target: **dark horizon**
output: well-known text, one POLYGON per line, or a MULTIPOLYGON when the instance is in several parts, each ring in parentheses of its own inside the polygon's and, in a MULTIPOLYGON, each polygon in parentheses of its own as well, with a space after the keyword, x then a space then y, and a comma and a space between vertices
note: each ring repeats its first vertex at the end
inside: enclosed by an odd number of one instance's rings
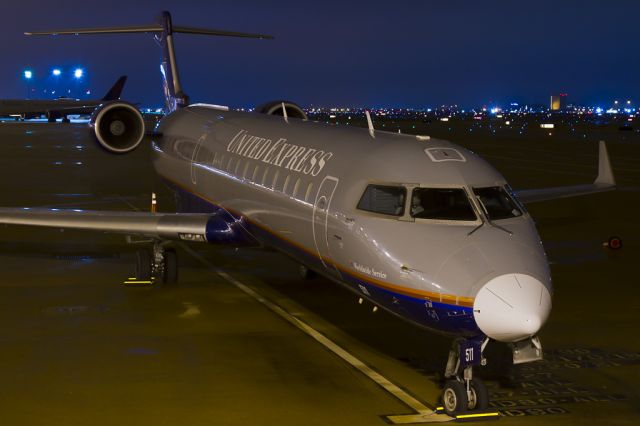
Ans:
POLYGON ((614 100, 640 102, 638 83, 640 58, 634 54, 639 37, 634 17, 640 10, 640 4, 627 0, 614 0, 605 4, 595 0, 554 2, 545 0, 526 5, 505 0, 494 0, 471 3, 460 0, 384 2, 325 2, 301 6, 292 2, 267 3, 252 1, 227 2, 185 1, 178 5, 168 1, 109 2, 35 1, 3 5, 3 65, 0 69, 0 98, 22 98, 27 92, 22 73, 26 67, 35 71, 38 79, 55 67, 85 67, 92 97, 101 97, 119 75, 129 75, 123 98, 146 105, 163 105, 159 69, 159 50, 149 35, 26 37, 21 33, 31 30, 151 23, 162 9, 171 10, 175 24, 274 34, 276 40, 252 40, 176 35, 176 49, 183 85, 192 100, 247 108, 273 99, 289 99, 302 105, 422 108, 456 104, 466 108, 499 103, 548 104, 550 94, 569 93, 568 103, 608 106, 614 100))

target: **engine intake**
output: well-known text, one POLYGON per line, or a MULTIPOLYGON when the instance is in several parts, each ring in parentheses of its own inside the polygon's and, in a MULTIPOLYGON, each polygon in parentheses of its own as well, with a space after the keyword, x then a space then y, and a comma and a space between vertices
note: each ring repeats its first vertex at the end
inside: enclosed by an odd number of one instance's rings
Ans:
POLYGON ((103 148, 110 152, 120 154, 127 153, 137 148, 144 136, 145 132, 145 127, 144 120, 141 113, 134 105, 120 101, 101 104, 94 111, 90 120, 90 124, 97 140, 103 148))
POLYGON ((305 120, 308 118, 306 114, 301 107, 296 104, 292 102, 286 101, 271 101, 260 106, 255 109, 256 112, 271 115, 284 116, 283 111, 283 103, 286 110, 287 117, 297 118, 305 120))

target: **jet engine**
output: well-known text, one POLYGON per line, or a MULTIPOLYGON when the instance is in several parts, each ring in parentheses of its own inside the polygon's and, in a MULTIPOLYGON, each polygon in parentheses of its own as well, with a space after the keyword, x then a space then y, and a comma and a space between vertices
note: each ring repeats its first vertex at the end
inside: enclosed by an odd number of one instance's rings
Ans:
POLYGON ((145 124, 141 113, 134 105, 120 101, 116 101, 103 104, 97 107, 94 111, 91 117, 90 124, 97 140, 103 148, 112 153, 120 154, 129 152, 135 149, 141 142, 145 133, 145 124))
POLYGON ((286 110, 287 117, 297 118, 306 120, 308 118, 306 114, 301 107, 292 102, 286 101, 271 101, 260 106, 255 109, 256 112, 271 115, 283 116, 283 103, 286 110))

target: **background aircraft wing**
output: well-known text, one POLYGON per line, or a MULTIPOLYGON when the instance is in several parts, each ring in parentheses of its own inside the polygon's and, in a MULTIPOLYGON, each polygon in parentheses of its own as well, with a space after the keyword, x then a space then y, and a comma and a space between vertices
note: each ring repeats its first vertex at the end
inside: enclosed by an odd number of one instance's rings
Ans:
POLYGON ((220 225, 226 225, 230 215, 225 212, 200 214, 104 211, 28 208, 0 208, 0 224, 8 224, 84 230, 90 230, 167 239, 206 242, 208 226, 210 231, 220 229, 220 225))
POLYGON ((610 163, 608 154, 605 142, 601 141, 599 145, 599 162, 598 175, 595 181, 591 184, 535 189, 516 190, 514 191, 518 199, 524 203, 530 203, 577 196, 613 190, 617 187, 610 163))

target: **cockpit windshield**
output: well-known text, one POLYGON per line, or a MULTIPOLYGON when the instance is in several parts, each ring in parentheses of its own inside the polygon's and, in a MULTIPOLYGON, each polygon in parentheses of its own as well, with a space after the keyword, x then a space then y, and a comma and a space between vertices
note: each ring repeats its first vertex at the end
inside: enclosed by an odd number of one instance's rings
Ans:
POLYGON ((368 185, 357 206, 358 209, 386 215, 397 216, 402 216, 404 213, 404 207, 406 196, 406 188, 402 186, 368 185))
POLYGON ((412 193, 411 206, 411 216, 415 218, 425 219, 468 221, 476 221, 476 216, 465 191, 461 188, 415 188, 412 193))
POLYGON ((515 202, 503 187, 486 187, 484 188, 474 188, 473 191, 480 202, 486 214, 490 220, 497 220, 518 217, 523 214, 515 202))

